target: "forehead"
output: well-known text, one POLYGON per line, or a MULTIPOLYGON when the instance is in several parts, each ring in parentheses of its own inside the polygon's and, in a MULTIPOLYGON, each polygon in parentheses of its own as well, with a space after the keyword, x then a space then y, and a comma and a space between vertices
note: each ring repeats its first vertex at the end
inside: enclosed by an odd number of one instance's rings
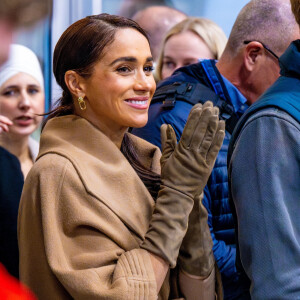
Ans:
POLYGON ((105 53, 102 60, 109 60, 114 59, 118 57, 128 56, 141 57, 152 57, 151 53, 150 48, 148 41, 145 36, 138 31, 134 29, 130 28, 118 29, 115 35, 114 40, 105 50, 105 53))
POLYGON ((197 34, 194 32, 189 30, 185 30, 185 31, 174 34, 171 36, 169 38, 166 42, 166 46, 170 46, 170 45, 174 46, 175 45, 187 48, 192 44, 196 45, 205 43, 204 42, 203 39, 197 34))
POLYGON ((174 54, 178 52, 182 53, 186 56, 193 54, 194 55, 200 55, 204 54, 207 55, 211 55, 211 52, 209 48, 202 38, 195 33, 191 31, 185 31, 180 33, 172 35, 166 42, 165 46, 164 53, 169 55, 173 53, 174 54))
POLYGON ((12 85, 18 86, 35 85, 40 86, 39 82, 33 77, 32 76, 28 74, 23 72, 19 72, 8 79, 4 82, 0 88, 6 87, 12 85))

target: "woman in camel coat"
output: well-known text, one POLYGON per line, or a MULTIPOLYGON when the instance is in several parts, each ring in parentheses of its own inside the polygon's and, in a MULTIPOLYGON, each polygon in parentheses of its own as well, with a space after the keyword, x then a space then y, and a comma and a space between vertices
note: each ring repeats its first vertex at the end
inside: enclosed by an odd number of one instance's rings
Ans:
POLYGON ((207 180, 224 135, 224 124, 218 120, 218 112, 211 104, 196 106, 192 112, 182 139, 177 146, 173 129, 165 125, 162 129, 164 149, 162 159, 158 148, 128 133, 128 127, 143 127, 147 121, 147 112, 155 87, 152 71, 153 62, 146 34, 136 23, 125 18, 103 14, 84 18, 76 22, 65 31, 56 46, 54 53, 54 74, 63 91, 63 95, 54 111, 49 115, 41 136, 39 156, 26 180, 22 196, 19 215, 20 278, 41 299, 168 299, 169 293, 168 273, 170 268, 175 266, 180 245, 187 229, 188 216, 193 206, 194 197, 200 194, 207 180), (160 177, 160 157, 163 170, 160 177))

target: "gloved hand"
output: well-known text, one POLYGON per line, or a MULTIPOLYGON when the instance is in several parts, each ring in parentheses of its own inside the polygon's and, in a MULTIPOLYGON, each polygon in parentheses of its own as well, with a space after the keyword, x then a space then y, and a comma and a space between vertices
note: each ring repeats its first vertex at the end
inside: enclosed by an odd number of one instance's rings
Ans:
POLYGON ((206 102, 204 105, 198 104, 193 107, 190 114, 178 145, 176 145, 176 136, 171 126, 164 125, 161 127, 162 137, 162 147, 163 149, 161 162, 162 166, 161 178, 162 182, 155 208, 149 228, 141 247, 167 260, 172 268, 176 265, 176 261, 181 243, 187 229, 188 218, 193 206, 195 196, 201 194, 210 174, 219 150, 222 144, 225 133, 225 125, 223 121, 219 121, 218 114, 218 108, 213 107, 212 102, 206 102))
POLYGON ((188 227, 186 234, 181 245, 178 258, 178 262, 180 269, 191 275, 197 276, 203 279, 207 278, 211 273, 214 268, 215 262, 214 256, 212 248, 213 244, 209 228, 207 221, 208 215, 206 208, 202 205, 203 193, 200 195, 195 197, 194 201, 194 205, 192 210, 189 216, 188 227))

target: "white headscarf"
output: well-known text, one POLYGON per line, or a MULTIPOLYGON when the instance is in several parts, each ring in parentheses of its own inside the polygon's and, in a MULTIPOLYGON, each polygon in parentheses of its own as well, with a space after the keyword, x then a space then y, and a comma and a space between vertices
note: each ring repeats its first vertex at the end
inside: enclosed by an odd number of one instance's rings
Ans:
POLYGON ((0 87, 9 79, 13 76, 21 72, 26 73, 30 75, 38 81, 42 89, 44 89, 44 81, 42 71, 37 57, 34 52, 25 46, 16 44, 12 44, 10 47, 9 57, 7 61, 0 67, 0 87))

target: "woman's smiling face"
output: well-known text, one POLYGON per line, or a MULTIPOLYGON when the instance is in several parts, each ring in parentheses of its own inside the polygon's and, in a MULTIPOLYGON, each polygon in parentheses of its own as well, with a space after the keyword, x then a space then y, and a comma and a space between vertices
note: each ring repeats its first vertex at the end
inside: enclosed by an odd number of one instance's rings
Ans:
POLYGON ((116 32, 114 41, 104 50, 104 54, 100 60, 94 65, 92 75, 86 79, 82 78, 82 85, 87 108, 83 116, 96 126, 102 130, 117 131, 130 127, 142 127, 147 123, 148 117, 148 109, 155 90, 155 82, 152 73, 153 65, 153 61, 148 41, 141 33, 134 29, 128 28, 120 29, 116 32))

